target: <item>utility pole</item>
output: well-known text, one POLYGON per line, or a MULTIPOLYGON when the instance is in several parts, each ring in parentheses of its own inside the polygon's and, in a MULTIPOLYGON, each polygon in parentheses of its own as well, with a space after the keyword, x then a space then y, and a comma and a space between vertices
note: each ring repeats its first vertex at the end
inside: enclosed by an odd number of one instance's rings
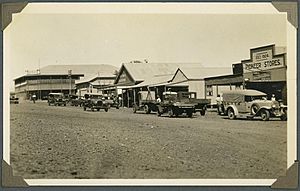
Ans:
POLYGON ((68 75, 70 84, 69 91, 69 95, 71 95, 72 91, 72 71, 70 68, 68 71, 68 75))

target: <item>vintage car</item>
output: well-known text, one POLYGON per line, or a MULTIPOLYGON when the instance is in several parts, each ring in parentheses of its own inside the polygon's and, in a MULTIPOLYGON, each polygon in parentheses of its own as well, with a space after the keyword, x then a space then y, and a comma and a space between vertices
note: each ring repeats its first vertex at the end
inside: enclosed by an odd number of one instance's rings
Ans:
POLYGON ((116 107, 114 108, 119 109, 119 104, 118 100, 114 97, 107 94, 103 94, 102 97, 104 97, 104 100, 107 101, 105 102, 109 104, 109 107, 116 107))
POLYGON ((64 95, 63 93, 49 93, 48 96, 48 105, 51 106, 49 105, 60 106, 66 106, 67 100, 64 95))
POLYGON ((19 104, 19 98, 15 97, 15 95, 10 95, 10 104, 19 104))
POLYGON ((88 107, 91 111, 98 110, 96 111, 100 111, 100 109, 104 109, 106 113, 107 112, 109 108, 109 104, 105 101, 105 98, 101 95, 103 94, 91 93, 86 93, 84 96, 85 100, 84 98, 83 107, 84 111, 86 111, 88 107))
POLYGON ((81 97, 76 95, 70 95, 69 102, 71 106, 77 106, 75 107, 80 106, 81 107, 84 101, 85 100, 81 97))
POLYGON ((180 100, 180 99, 177 92, 173 92, 169 91, 170 92, 164 92, 163 94, 162 101, 158 104, 157 108, 157 112, 158 116, 160 116, 164 113, 168 113, 169 117, 178 116, 184 113, 189 117, 193 117, 192 116, 195 111, 195 103, 189 102, 190 101, 180 100))
POLYGON ((252 90, 232 90, 223 92, 222 98, 222 102, 219 103, 218 110, 219 114, 227 115, 230 119, 234 119, 238 117, 245 117, 251 119, 255 117, 260 117, 264 121, 268 121, 272 117, 278 117, 282 120, 287 120, 287 106, 281 104, 277 101, 267 100, 267 95, 264 93, 256 90, 252 90))

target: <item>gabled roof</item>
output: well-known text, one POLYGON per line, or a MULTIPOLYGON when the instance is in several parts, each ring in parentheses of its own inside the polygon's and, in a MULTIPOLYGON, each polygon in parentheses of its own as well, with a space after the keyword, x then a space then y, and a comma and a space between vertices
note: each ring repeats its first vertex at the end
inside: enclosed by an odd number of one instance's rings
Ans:
POLYGON ((189 80, 192 79, 204 79, 205 77, 209 77, 218 75, 222 75, 232 73, 232 68, 230 67, 205 67, 191 68, 181 67, 180 69, 185 75, 189 80))
POLYGON ((178 67, 185 66, 201 66, 201 64, 199 63, 123 63, 122 66, 119 71, 119 75, 117 76, 116 81, 117 82, 121 74, 121 71, 126 70, 135 82, 142 82, 146 80, 151 78, 156 75, 173 75, 176 71, 178 67))
POLYGON ((229 74, 227 73, 232 73, 232 68, 228 67, 188 67, 184 66, 179 68, 178 68, 171 81, 173 81, 173 80, 178 73, 181 72, 187 80, 202 80, 205 78, 220 75, 229 74))
POLYGON ((75 84, 79 84, 92 82, 98 79, 110 79, 114 80, 116 76, 113 74, 99 74, 98 76, 98 74, 95 76, 96 75, 92 76, 84 77, 84 79, 78 81, 77 80, 75 84))
POLYGON ((166 83, 171 80, 171 79, 173 75, 168 74, 166 75, 156 75, 152 77, 148 78, 142 82, 134 86, 131 87, 134 88, 146 86, 151 86, 162 83, 166 83))

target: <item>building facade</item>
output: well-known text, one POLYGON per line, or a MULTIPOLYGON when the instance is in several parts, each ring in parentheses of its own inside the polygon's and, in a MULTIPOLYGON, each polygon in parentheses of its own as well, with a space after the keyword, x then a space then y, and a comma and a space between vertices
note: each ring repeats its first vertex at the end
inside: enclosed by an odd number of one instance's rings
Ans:
POLYGON ((115 75, 99 75, 101 76, 97 76, 84 80, 83 80, 76 82, 77 95, 80 96, 82 96, 87 93, 103 93, 103 89, 104 89, 113 85, 116 77, 115 75))
POLYGON ((230 89, 253 89, 261 91, 267 94, 267 98, 271 98, 274 93, 277 100, 281 100, 285 104, 287 104, 287 85, 286 81, 287 77, 287 72, 286 53, 285 48, 277 47, 273 43, 273 45, 264 46, 256 48, 250 49, 250 59, 242 60, 241 63, 231 65, 233 74, 221 76, 213 77, 206 78, 205 81, 207 89, 213 88, 218 94, 222 92, 221 88, 230 89))
POLYGON ((30 75, 25 75, 21 77, 14 80, 15 82, 15 90, 16 96, 20 99, 31 99, 31 96, 35 94, 38 100, 39 99, 47 99, 48 94, 51 93, 56 93, 60 92, 66 94, 74 94, 76 90, 75 87, 75 80, 79 80, 79 78, 85 76, 82 74, 75 74, 71 75, 65 74, 66 75, 44 74, 28 74, 30 75))
POLYGON ((76 81, 82 80, 82 78, 90 78, 87 76, 94 76, 98 73, 105 73, 111 76, 117 68, 110 65, 101 64, 99 65, 50 65, 37 70, 32 72, 28 72, 24 75, 20 77, 14 79, 15 87, 15 93, 18 98, 22 100, 30 99, 34 93, 38 99, 47 99, 48 94, 52 92, 68 94, 76 94, 77 90, 75 84, 76 81))

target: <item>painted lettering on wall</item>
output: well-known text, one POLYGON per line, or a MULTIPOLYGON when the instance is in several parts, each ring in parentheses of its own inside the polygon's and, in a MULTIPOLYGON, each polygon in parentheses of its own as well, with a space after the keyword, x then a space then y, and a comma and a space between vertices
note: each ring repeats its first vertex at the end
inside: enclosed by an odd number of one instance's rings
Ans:
POLYGON ((283 67, 284 65, 284 58, 282 57, 278 58, 276 58, 264 61, 258 62, 244 63, 244 71, 245 73, 250 72, 258 71, 267 70, 275 68, 283 67))
POLYGON ((270 49, 271 50, 267 50, 259 52, 254 52, 252 58, 253 56, 253 62, 259 62, 267 60, 271 60, 273 56, 272 54, 272 50, 270 49))

